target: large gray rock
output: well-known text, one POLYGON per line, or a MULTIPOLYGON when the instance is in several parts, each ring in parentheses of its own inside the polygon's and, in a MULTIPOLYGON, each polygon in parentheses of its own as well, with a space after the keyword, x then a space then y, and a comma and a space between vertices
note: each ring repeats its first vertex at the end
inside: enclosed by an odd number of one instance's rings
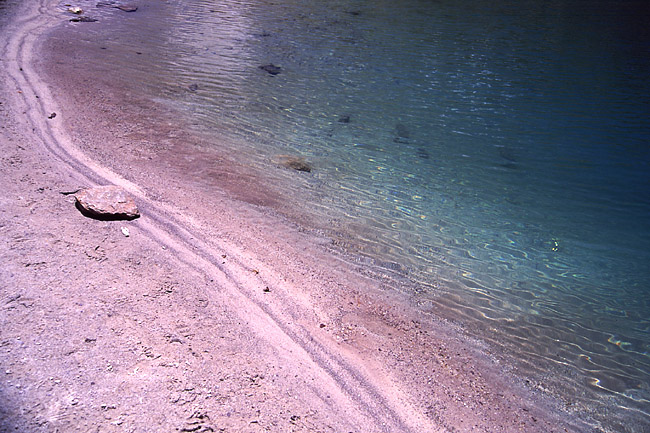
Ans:
POLYGON ((134 200, 124 189, 117 186, 108 185, 110 186, 102 186, 80 190, 74 194, 77 206, 84 215, 101 219, 133 219, 139 217, 139 212, 134 200))

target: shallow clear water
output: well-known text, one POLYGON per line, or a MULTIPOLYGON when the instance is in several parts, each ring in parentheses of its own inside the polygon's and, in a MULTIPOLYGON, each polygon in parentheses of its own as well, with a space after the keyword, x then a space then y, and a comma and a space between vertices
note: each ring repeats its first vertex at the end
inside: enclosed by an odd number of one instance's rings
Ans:
POLYGON ((224 144, 254 169, 272 173, 288 206, 283 211, 317 229, 325 230, 337 245, 411 281, 423 309, 458 322, 487 342, 536 387, 561 396, 571 411, 588 410, 604 428, 628 432, 650 427, 650 117, 650 5, 641 1, 447 1, 403 0, 399 1, 181 0, 166 3, 144 2, 135 15, 107 9, 96 12, 119 28, 88 27, 88 32, 105 32, 106 56, 143 91, 190 119, 197 132, 224 144), (311 174, 278 168, 278 155, 300 155, 314 165, 311 174), (269 63, 282 68, 275 76, 258 67, 269 63))

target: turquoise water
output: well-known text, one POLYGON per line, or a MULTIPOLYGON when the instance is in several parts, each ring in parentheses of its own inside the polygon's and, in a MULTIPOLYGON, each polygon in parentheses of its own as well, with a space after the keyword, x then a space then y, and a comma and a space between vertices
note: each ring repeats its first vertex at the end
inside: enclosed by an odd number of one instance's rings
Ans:
MULTIPOLYGON (((355 1, 244 0, 240 1, 178 0, 164 4, 144 2, 136 14, 120 15, 110 33, 98 26, 87 31, 99 34, 123 72, 137 79, 142 92, 179 111, 208 142, 224 144, 252 169, 272 173, 287 205, 282 211, 315 229, 326 231, 337 247, 361 257, 359 261, 391 273, 416 295, 421 308, 462 324, 468 331, 490 343, 492 354, 512 364, 533 388, 559 396, 568 410, 589 414, 600 429, 615 431, 650 431, 650 100, 650 5, 637 1, 355 1), (299 155, 314 165, 310 174, 278 168, 278 155, 299 155), (275 76, 259 68, 269 63, 281 68, 275 76), (144 54, 119 58, 120 49, 144 54)), ((107 20, 118 18, 114 10, 98 12, 107 20)))

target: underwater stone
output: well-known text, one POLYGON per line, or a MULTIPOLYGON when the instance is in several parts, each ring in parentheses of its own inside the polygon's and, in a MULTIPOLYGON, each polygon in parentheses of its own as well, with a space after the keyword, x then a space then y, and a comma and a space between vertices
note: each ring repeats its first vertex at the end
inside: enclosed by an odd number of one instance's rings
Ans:
POLYGON ((419 158, 424 159, 429 159, 430 157, 430 156, 426 149, 422 147, 421 147, 417 149, 416 154, 419 158))
POLYGON ((125 5, 119 5, 114 7, 125 12, 134 12, 138 10, 137 6, 125 5))
POLYGON ((280 160, 280 164, 287 168, 299 171, 306 172, 311 172, 312 168, 311 164, 306 161, 303 157, 287 155, 281 155, 277 158, 280 160))
POLYGON ((99 21, 97 19, 85 16, 80 16, 82 17, 78 17, 70 19, 71 22, 95 22, 99 21))
POLYGON ((409 138, 410 134, 408 130, 404 124, 399 123, 397 124, 396 125, 396 132, 398 137, 403 138, 409 138))
POLYGON ((272 75, 276 75, 280 73, 281 72, 281 68, 272 64, 267 64, 269 65, 265 65, 259 66, 259 69, 263 70, 272 75))

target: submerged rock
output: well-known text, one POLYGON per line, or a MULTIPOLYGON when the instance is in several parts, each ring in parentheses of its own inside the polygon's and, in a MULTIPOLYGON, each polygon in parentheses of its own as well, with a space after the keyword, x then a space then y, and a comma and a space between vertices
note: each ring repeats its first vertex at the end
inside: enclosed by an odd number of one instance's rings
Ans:
POLYGON ((133 219, 139 217, 139 211, 133 199, 123 188, 117 186, 109 185, 92 188, 83 189, 75 193, 76 204, 78 208, 84 215, 99 219, 133 219))
POLYGON ((280 155, 278 158, 280 162, 284 167, 299 171, 306 172, 311 172, 312 168, 311 164, 306 161, 303 157, 298 156, 284 155, 280 155))
POLYGON ((409 131, 406 126, 400 123, 397 123, 395 129, 396 133, 399 138, 403 138, 406 139, 410 138, 410 134, 409 131))
POLYGON ((71 22, 95 22, 99 21, 97 19, 85 16, 82 16, 78 17, 70 19, 71 22))
POLYGON ((138 7, 137 6, 125 5, 118 5, 114 7, 125 12, 133 12, 137 11, 138 7))
POLYGON ((122 5, 116 4, 117 2, 113 0, 107 0, 105 1, 101 1, 97 3, 96 2, 96 7, 100 8, 101 7, 107 7, 116 8, 125 12, 133 12, 137 11, 138 7, 137 6, 129 5, 122 5))
POLYGON ((430 157, 430 156, 426 149, 422 147, 419 147, 416 152, 416 154, 419 158, 424 159, 429 159, 430 157))
POLYGON ((259 66, 259 69, 263 70, 272 75, 276 75, 280 73, 281 72, 281 68, 272 64, 267 64, 269 65, 265 65, 259 66))
POLYGON ((342 115, 338 120, 339 123, 350 123, 350 122, 351 119, 349 115, 342 115))
POLYGON ((499 147, 498 151, 500 157, 510 162, 514 163, 518 162, 518 158, 517 158, 513 149, 506 147, 499 147))

